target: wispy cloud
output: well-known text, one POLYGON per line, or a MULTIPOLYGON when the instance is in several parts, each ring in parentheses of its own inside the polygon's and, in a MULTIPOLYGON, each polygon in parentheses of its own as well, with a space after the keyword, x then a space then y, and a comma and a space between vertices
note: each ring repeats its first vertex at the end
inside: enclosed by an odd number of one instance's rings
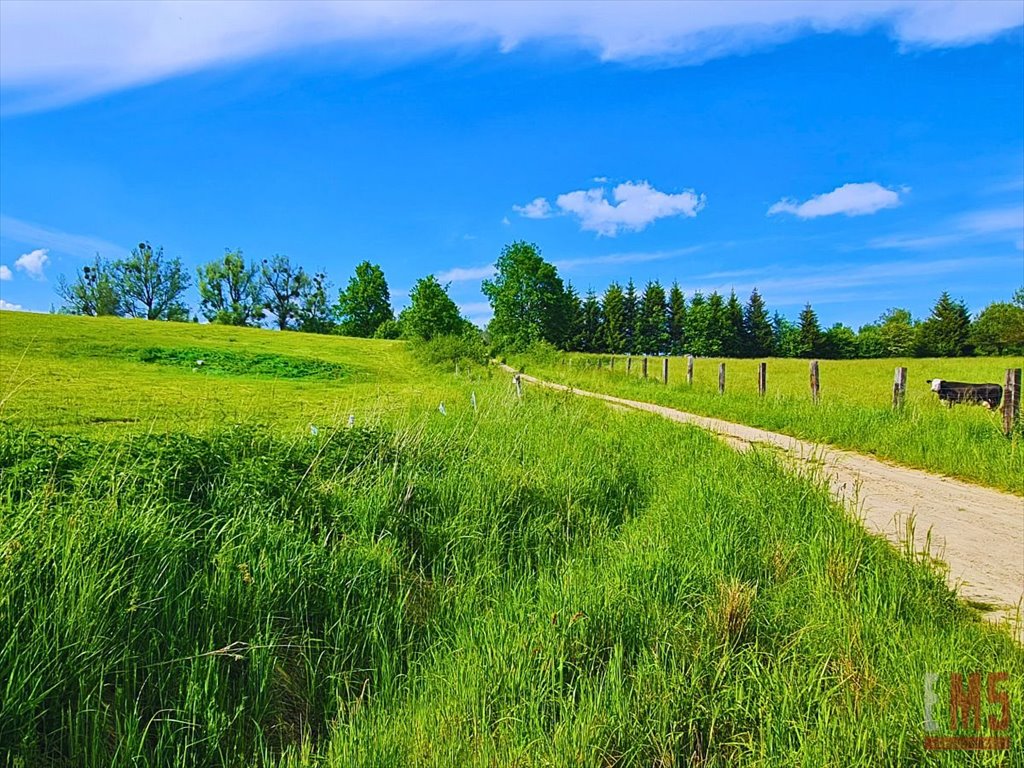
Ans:
POLYGON ((17 311, 25 311, 22 305, 13 303, 0 299, 0 310, 17 311))
POLYGON ((645 252, 627 252, 588 257, 571 258, 553 261, 554 265, 560 270, 565 272, 602 265, 615 265, 635 263, 643 263, 667 260, 695 253, 703 249, 703 244, 684 248, 645 252))
POLYGON ((528 42, 592 52, 604 61, 640 61, 664 66, 689 65, 779 44, 805 35, 827 32, 859 34, 870 28, 881 28, 904 49, 956 47, 983 42, 1024 24, 1024 6, 1016 0, 979 3, 968 0, 879 0, 872 2, 801 3, 780 1, 688 4, 684 12, 666 13, 664 4, 653 2, 604 3, 550 2, 544 4, 439 2, 423 3, 334 3, 270 0, 258 4, 177 0, 128 4, 84 0, 38 3, 6 1, 0 33, 0 86, 6 91, 5 106, 10 113, 55 107, 99 94, 268 55, 332 44, 357 58, 406 60, 412 56, 473 46, 509 52, 528 42))
POLYGON ((947 231, 934 234, 896 234, 872 239, 868 244, 868 248, 881 249, 925 250, 942 247, 971 240, 984 241, 1003 241, 1010 240, 1018 244, 1024 237, 1024 206, 1009 206, 968 212, 954 218, 947 223, 947 231))
POLYGON ((437 274, 436 277, 439 283, 443 284, 451 282, 463 282, 481 280, 494 276, 494 264, 488 265, 473 267, 455 267, 437 274))
POLYGON ((45 267, 49 261, 48 249, 37 249, 20 256, 15 262, 15 268, 24 271, 31 277, 36 280, 45 280, 45 267))
POLYGON ((128 255, 128 249, 105 240, 88 235, 74 234, 17 219, 0 213, 0 237, 33 248, 45 248, 52 252, 83 258, 93 258, 97 253, 110 259, 128 255))
POLYGON ((687 281, 686 292, 735 289, 739 293, 745 293, 756 286, 768 302, 786 306, 811 301, 815 304, 835 303, 865 296, 868 291, 873 298, 885 290, 904 291, 908 280, 919 282, 926 278, 963 274, 985 273, 1019 264, 1019 260, 1012 257, 968 257, 929 260, 911 259, 874 264, 852 263, 836 264, 820 267, 795 268, 791 266, 767 265, 761 270, 748 270, 710 273, 687 281))
POLYGON ((1002 208, 977 211, 963 215, 958 222, 959 228, 969 232, 983 234, 1005 232, 1024 234, 1024 206, 1013 206, 1002 208))
POLYGON ((11 281, 13 278, 13 274, 10 268, 6 265, 0 264, 0 281, 11 281))
POLYGON ((883 209, 896 207, 901 204, 900 193, 909 191, 906 187, 898 190, 885 187, 875 182, 847 183, 829 192, 814 196, 802 203, 786 198, 777 202, 768 209, 768 215, 783 213, 792 214, 802 219, 810 219, 826 216, 841 214, 848 216, 856 216, 873 214, 883 209))

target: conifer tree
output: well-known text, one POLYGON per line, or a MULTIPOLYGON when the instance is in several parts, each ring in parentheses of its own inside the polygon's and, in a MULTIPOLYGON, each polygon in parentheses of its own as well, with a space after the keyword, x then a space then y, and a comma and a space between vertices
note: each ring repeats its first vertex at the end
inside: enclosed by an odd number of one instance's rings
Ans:
POLYGON ((684 352, 697 356, 705 356, 710 355, 709 333, 711 324, 709 302, 699 290, 692 296, 687 313, 687 320, 686 341, 684 348, 684 352))
POLYGON ((722 355, 729 357, 743 357, 746 348, 743 321, 743 309, 733 289, 725 306, 725 319, 722 343, 722 355))
POLYGON ((945 357, 955 357, 969 354, 970 316, 966 306, 962 301, 953 301, 947 292, 943 292, 933 308, 930 317, 922 323, 919 334, 919 342, 923 353, 928 356, 945 357))
POLYGON ((799 357, 812 358, 821 354, 822 338, 823 336, 817 316, 809 302, 801 312, 799 318, 799 330, 798 353, 799 357))
POLYGON ((639 347, 638 352, 660 354, 667 352, 670 340, 668 322, 667 307, 664 289, 657 280, 648 283, 643 292, 638 313, 637 328, 637 336, 639 347))
POLYGON ((670 345, 670 353, 674 355, 683 355, 686 335, 686 315, 687 311, 685 297, 677 282, 673 282, 668 298, 668 314, 670 345))
POLYGON ((625 297, 621 286, 614 282, 605 291, 602 307, 604 346, 605 350, 609 352, 619 354, 627 351, 626 347, 627 341, 626 332, 625 297))
POLYGON ((744 335, 747 347, 746 354, 751 357, 764 357, 774 354, 773 332, 764 301, 755 287, 752 291, 744 310, 743 324, 744 328, 744 335))
POLYGON ((589 352, 597 352, 606 351, 606 343, 602 336, 601 305, 592 288, 587 294, 583 302, 580 344, 582 351, 589 352))
POLYGON ((638 311, 638 298, 634 282, 631 278, 628 282, 624 294, 623 307, 624 325, 623 329, 625 337, 625 351, 636 354, 640 351, 637 348, 636 327, 638 311))

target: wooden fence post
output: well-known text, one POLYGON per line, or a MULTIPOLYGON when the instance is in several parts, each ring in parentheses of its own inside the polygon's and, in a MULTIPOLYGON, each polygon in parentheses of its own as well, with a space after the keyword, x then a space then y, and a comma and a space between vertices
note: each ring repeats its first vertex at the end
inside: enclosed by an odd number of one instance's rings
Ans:
POLYGON ((602 357, 598 357, 597 362, 597 370, 601 370, 603 366, 603 359, 602 357))
POLYGON ((907 367, 896 367, 894 375, 893 392, 893 397, 892 404, 894 409, 899 409, 904 407, 907 377, 907 367))
POLYGON ((686 376, 687 384, 692 386, 693 382, 694 359, 693 355, 687 355, 687 372, 686 376))
POLYGON ((719 364, 719 368, 718 389, 720 394, 723 394, 725 390, 725 385, 726 367, 724 362, 719 364))
POLYGON ((666 386, 668 384, 669 368, 669 359, 667 356, 663 358, 663 363, 662 367, 663 369, 662 374, 663 382, 666 386))
POLYGON ((766 369, 767 365, 766 362, 760 362, 758 370, 758 393, 760 397, 764 397, 766 393, 766 369))
POLYGON ((1020 417, 1021 386, 1022 368, 1006 369, 1006 374, 1002 408, 1003 412, 1003 430, 1005 435, 1010 437, 1020 417))
POLYGON ((642 376, 645 380, 648 376, 648 356, 644 354, 642 361, 642 376))
POLYGON ((626 356, 626 371, 628 375, 631 371, 631 365, 632 361, 631 356, 632 355, 628 354, 626 356))
POLYGON ((820 391, 819 364, 817 360, 812 360, 810 363, 810 384, 813 402, 816 403, 819 401, 820 391))
POLYGON ((615 357, 611 355, 610 359, 610 363, 609 367, 611 371, 614 371, 614 367, 615 357))

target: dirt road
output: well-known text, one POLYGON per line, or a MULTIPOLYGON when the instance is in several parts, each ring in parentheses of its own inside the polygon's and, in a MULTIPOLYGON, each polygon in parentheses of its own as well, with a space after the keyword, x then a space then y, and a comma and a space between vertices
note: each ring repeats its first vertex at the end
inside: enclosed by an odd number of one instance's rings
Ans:
POLYGON ((909 538, 908 521, 913 520, 914 550, 922 551, 931 532, 930 554, 949 565, 947 579, 961 597, 982 610, 993 621, 1008 621, 1018 641, 1024 642, 1024 623, 1020 614, 1024 608, 1024 498, 914 469, 889 464, 866 456, 727 421, 692 414, 661 406, 572 388, 521 374, 523 381, 638 410, 651 412, 672 420, 695 425, 723 436, 731 445, 742 450, 758 444, 774 446, 793 459, 796 466, 825 471, 835 496, 843 500, 870 530, 901 546, 909 538))

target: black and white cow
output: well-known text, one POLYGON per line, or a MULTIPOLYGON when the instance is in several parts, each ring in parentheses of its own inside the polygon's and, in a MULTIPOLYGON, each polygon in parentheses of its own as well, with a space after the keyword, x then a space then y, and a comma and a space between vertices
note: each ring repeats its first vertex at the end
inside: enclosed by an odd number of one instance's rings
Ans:
POLYGON ((932 391, 938 394, 940 400, 948 405, 962 402, 983 404, 986 408, 997 408, 1002 398, 1002 385, 987 383, 978 384, 950 381, 939 379, 929 379, 932 391))

